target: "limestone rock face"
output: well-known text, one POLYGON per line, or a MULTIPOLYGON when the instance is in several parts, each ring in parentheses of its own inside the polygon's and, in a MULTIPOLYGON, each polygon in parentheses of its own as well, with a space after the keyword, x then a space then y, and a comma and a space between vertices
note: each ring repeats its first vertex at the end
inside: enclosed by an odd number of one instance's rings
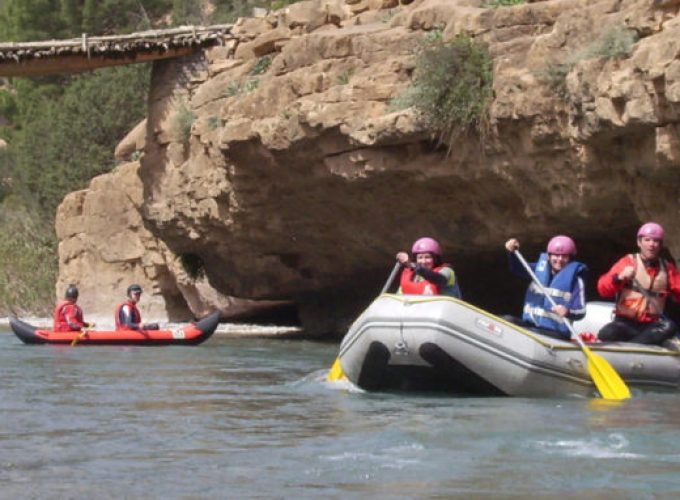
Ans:
MULTIPOLYGON (((305 1, 239 25, 241 42, 207 51, 203 57, 155 63, 142 160, 93 181, 88 191, 70 194, 60 209, 58 223, 61 262, 59 287, 76 280, 93 292, 104 275, 110 293, 133 278, 154 291, 153 311, 164 309, 176 317, 204 312, 218 302, 226 315, 231 307, 271 303, 237 301, 294 301, 304 325, 311 332, 340 332, 381 288, 398 251, 425 234, 439 239, 459 275, 466 299, 505 313, 522 299, 506 298, 526 284, 510 285, 502 244, 510 235, 519 237, 529 258, 556 232, 573 235, 595 278, 623 253, 635 250, 634 233, 642 221, 655 220, 665 225, 670 250, 680 252, 680 0, 549 0, 490 10, 475 0, 418 0, 410 2, 305 1), (494 99, 490 114, 491 130, 481 143, 475 134, 460 136, 451 146, 451 155, 435 144, 412 110, 391 111, 390 100, 404 91, 414 71, 416 48, 426 31, 440 27, 446 40, 464 31, 487 45, 494 60, 494 99), (593 56, 576 57, 597 41, 605 25, 631 30, 640 37, 629 56, 612 59, 593 56), (573 60, 559 94, 548 85, 546 76, 551 64, 573 60), (197 282, 176 264, 179 256, 192 256, 206 275, 197 282), (191 127, 176 126, 187 111, 191 127)), ((100 308, 102 298, 94 295, 89 307, 100 308)))

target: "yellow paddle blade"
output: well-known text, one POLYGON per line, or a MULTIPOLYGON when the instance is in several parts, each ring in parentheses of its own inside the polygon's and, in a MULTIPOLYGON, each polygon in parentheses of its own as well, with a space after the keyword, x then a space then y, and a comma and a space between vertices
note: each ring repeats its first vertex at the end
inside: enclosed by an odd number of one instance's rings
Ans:
POLYGON ((591 352, 588 347, 582 346, 583 351, 588 361, 588 370, 602 398, 613 400, 618 400, 627 399, 632 396, 628 387, 608 361, 604 358, 591 352))
POLYGON ((336 358, 328 374, 327 380, 332 381, 347 380, 347 378, 343 371, 341 367, 339 358, 336 358))

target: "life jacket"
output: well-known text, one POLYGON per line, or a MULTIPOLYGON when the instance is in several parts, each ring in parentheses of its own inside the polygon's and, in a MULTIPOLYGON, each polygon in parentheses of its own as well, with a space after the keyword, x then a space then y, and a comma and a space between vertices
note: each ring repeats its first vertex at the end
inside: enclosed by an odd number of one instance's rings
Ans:
MULTIPOLYGON (((551 270, 548 253, 542 253, 536 263, 535 274, 547 293, 557 305, 568 306, 572 296, 572 291, 579 274, 586 270, 585 264, 577 261, 570 261, 561 271, 553 275, 551 270)), ((552 311, 552 304, 533 281, 526 292, 522 319, 539 327, 548 329, 568 334, 569 330, 565 323, 559 315, 552 311)))
POLYGON ((67 332, 72 330, 68 323, 65 312, 67 306, 72 304, 72 302, 67 300, 61 300, 55 307, 53 314, 53 331, 58 332, 67 332))
POLYGON ((134 303, 130 301, 126 301, 117 307, 115 313, 115 320, 116 330, 130 330, 129 325, 120 323, 120 316, 121 310, 124 306, 128 306, 132 322, 137 324, 141 324, 141 315, 139 311, 134 303))
POLYGON ((659 259, 659 270, 657 275, 653 277, 648 274, 639 253, 630 256, 634 263, 635 273, 634 280, 626 283, 617 298, 615 315, 643 322, 656 321, 663 313, 669 289, 669 280, 667 268, 663 259, 659 259))
MULTIPOLYGON (((452 273, 450 281, 454 281, 454 284, 449 283, 441 289, 435 284, 428 281, 420 276, 416 275, 413 269, 406 267, 402 272, 400 282, 401 293, 405 294, 420 295, 438 295, 442 294, 460 298, 461 294, 458 285, 455 281, 455 274, 452 273)), ((434 272, 438 272, 443 269, 452 267, 448 264, 443 264, 433 269, 434 272)))

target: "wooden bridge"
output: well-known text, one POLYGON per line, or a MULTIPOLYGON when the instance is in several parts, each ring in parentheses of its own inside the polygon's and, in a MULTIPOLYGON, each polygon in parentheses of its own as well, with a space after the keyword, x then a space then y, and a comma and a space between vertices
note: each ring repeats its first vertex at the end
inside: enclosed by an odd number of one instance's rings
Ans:
POLYGON ((0 76, 32 76, 62 73, 75 73, 110 66, 140 63, 157 60, 185 56, 205 47, 220 44, 235 37, 231 34, 232 24, 203 27, 190 26, 161 30, 155 30, 115 36, 89 37, 85 34, 80 38, 75 39, 17 43, 0 43, 0 76))

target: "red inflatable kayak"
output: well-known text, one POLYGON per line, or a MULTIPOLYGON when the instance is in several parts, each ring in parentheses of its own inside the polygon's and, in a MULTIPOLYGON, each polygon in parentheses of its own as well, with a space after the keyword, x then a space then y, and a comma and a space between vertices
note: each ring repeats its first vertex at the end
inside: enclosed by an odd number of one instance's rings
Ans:
POLYGON ((115 331, 57 332, 37 328, 15 318, 10 319, 10 326, 19 339, 28 344, 62 344, 87 345, 197 345, 208 339, 214 332, 218 325, 220 316, 218 311, 197 322, 172 330, 133 330, 115 331))

